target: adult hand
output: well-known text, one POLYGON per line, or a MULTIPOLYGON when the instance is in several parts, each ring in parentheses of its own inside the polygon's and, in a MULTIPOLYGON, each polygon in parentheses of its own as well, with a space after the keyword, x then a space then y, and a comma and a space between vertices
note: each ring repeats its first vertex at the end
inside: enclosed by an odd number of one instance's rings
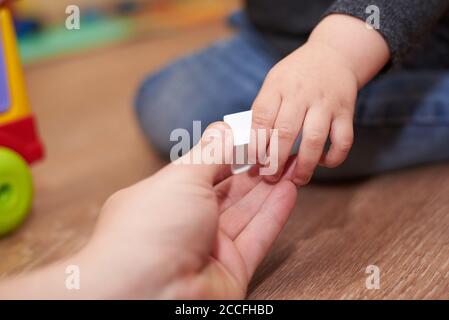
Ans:
MULTIPOLYGON (((32 281, 28 277, 10 284, 10 293, 16 293, 16 297, 28 297, 22 289, 29 293, 39 289, 40 294, 32 297, 95 298, 234 299, 244 298, 250 279, 282 229, 296 201, 297 190, 294 184, 285 178, 274 186, 252 172, 231 177, 229 165, 221 164, 210 164, 211 144, 220 140, 219 146, 225 146, 225 153, 214 150, 213 154, 227 154, 232 148, 232 135, 224 124, 218 123, 208 128, 200 143, 188 154, 169 165, 151 177, 133 186, 118 192, 109 199, 101 211, 99 222, 92 238, 84 249, 76 256, 53 266, 43 273, 36 273, 32 281), (64 291, 64 269, 67 264, 79 265, 80 269, 80 291, 64 291), (39 285, 39 279, 60 279, 51 284, 39 285), (191 164, 194 157, 200 160, 199 164, 191 164), (61 290, 49 289, 59 285, 61 290), (37 288, 30 288, 30 283, 34 283, 37 288)), ((216 162, 225 163, 224 156, 216 162)))

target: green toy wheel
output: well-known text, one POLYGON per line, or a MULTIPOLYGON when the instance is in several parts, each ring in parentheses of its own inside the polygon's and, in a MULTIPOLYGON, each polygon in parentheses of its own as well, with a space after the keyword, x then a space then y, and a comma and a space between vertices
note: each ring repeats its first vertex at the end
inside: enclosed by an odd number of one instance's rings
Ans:
POLYGON ((31 205, 33 195, 32 178, 27 164, 22 157, 13 151, 5 148, 0 148, 0 237, 16 229, 23 221, 27 215, 31 205))

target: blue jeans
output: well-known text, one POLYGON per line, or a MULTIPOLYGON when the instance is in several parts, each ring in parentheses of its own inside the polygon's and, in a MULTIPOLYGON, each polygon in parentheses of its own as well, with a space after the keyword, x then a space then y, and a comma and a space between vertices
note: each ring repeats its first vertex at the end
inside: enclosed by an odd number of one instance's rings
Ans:
MULTIPOLYGON (((257 94, 266 74, 280 58, 240 15, 233 17, 239 26, 237 34, 228 40, 220 41, 201 51, 183 58, 146 79, 138 92, 136 100, 136 110, 139 122, 147 138, 161 154, 168 156, 171 148, 176 142, 170 142, 170 133, 177 128, 184 128, 192 132, 192 121, 197 120, 201 121, 203 130, 212 122, 222 120, 224 115, 248 110, 257 94)), ((314 179, 328 180, 357 178, 406 167, 449 160, 449 70, 433 71, 412 71, 402 70, 380 76, 374 80, 359 93, 354 121, 355 139, 353 147, 345 163, 336 169, 317 168, 314 179)))

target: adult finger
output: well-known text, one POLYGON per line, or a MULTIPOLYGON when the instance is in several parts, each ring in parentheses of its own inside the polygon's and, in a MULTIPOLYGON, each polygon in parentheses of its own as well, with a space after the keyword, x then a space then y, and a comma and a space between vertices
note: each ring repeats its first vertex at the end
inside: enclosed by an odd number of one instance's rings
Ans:
POLYGON ((247 226, 238 236, 235 241, 235 245, 239 251, 241 256, 244 260, 249 278, 251 278, 257 268, 268 252, 274 242, 285 225, 296 202, 297 192, 296 186, 290 181, 282 181, 274 186, 273 190, 266 199, 259 211, 247 226))
POLYGON ((233 149, 233 140, 232 131, 228 125, 223 122, 217 122, 210 125, 205 131, 199 143, 188 153, 175 161, 168 166, 165 170, 178 170, 178 173, 191 178, 198 182, 205 182, 212 185, 227 178, 231 175, 231 169, 233 149))

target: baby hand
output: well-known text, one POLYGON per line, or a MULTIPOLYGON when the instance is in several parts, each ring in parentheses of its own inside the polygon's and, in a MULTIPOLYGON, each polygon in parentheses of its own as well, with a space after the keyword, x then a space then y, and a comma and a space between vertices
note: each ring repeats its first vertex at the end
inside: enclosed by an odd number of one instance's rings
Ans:
MULTIPOLYGON (((278 167, 274 175, 267 176, 267 180, 274 182, 278 180, 283 170, 295 141, 302 129, 302 137, 293 181, 298 185, 308 184, 317 165, 333 168, 341 164, 346 158, 353 142, 353 119, 355 102, 358 88, 357 77, 351 69, 347 60, 329 45, 318 41, 310 41, 276 65, 268 74, 260 92, 253 105, 253 122, 252 127, 256 132, 260 129, 267 133, 271 129, 277 129, 278 155, 278 167), (329 152, 323 152, 328 136, 331 143, 329 152)), ((258 147, 257 138, 251 140, 250 149, 255 154, 258 147)), ((270 145, 270 156, 277 156, 272 154, 274 146, 270 145)))

